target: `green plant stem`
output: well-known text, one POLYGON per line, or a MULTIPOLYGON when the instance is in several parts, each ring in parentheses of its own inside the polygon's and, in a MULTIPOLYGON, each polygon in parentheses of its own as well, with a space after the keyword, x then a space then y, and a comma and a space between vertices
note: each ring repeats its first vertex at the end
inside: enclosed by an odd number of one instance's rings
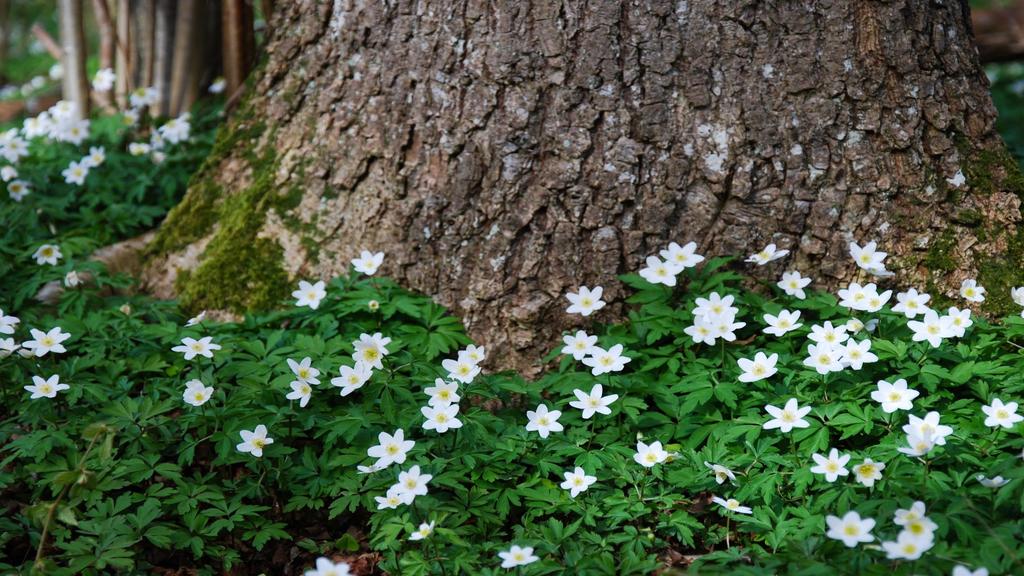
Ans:
POLYGON ((985 443, 979 450, 982 454, 987 456, 990 450, 998 440, 1000 429, 997 425, 987 439, 985 443))
POLYGON ((435 560, 437 561, 441 569, 441 574, 444 576, 448 575, 447 574, 446 568, 442 557, 439 550, 437 543, 432 534, 429 538, 431 539, 431 546, 435 560))
POLYGON ((726 518, 726 542, 727 550, 731 548, 730 541, 730 529, 731 517, 727 515, 726 518))
MULTIPOLYGON (((33 564, 36 569, 41 569, 43 561, 43 553, 47 537, 56 512, 60 504, 71 488, 72 483, 67 483, 62 489, 53 503, 49 507, 42 529, 33 564)), ((92 439, 89 444, 80 461, 77 471, 80 477, 85 471, 85 465, 98 439, 106 433, 98 433, 92 439)))

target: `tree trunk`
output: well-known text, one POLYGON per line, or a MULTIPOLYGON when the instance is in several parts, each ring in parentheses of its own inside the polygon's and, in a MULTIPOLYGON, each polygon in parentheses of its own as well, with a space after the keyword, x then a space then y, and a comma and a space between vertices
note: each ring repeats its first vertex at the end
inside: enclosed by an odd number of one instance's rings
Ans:
POLYGON ((198 82, 201 71, 202 39, 200 33, 203 24, 197 20, 198 6, 196 0, 180 0, 177 5, 174 46, 172 61, 169 114, 175 117, 187 111, 198 95, 198 82))
MULTIPOLYGON (((8 0, 0 0, 0 62, 6 62, 11 38, 10 37, 10 6, 8 0)), ((0 71, 0 84, 6 83, 7 80, 0 71)))
POLYGON ((994 130, 995 113, 971 34, 966 2, 718 1, 481 1, 477 0, 277 2, 265 66, 183 203, 172 212, 153 245, 148 281, 157 294, 178 293, 193 308, 237 309, 280 303, 297 279, 341 275, 361 248, 387 252, 382 272, 454 309, 501 367, 535 369, 540 353, 557 345, 559 332, 581 323, 565 313, 565 292, 581 285, 604 285, 610 305, 596 317, 612 321, 623 314, 626 292, 615 276, 640 269, 644 258, 671 242, 696 241, 705 255, 746 255, 772 242, 793 252, 785 262, 749 271, 774 280, 787 268, 813 275, 817 287, 831 287, 856 275, 847 243, 875 239, 888 251, 896 282, 951 296, 962 278, 977 276, 989 289, 991 310, 1007 306, 1009 285, 1024 283, 1020 201, 1024 181, 994 130))
POLYGON ((86 52, 83 27, 82 0, 60 0, 59 5, 60 34, 64 77, 62 82, 64 99, 73 104, 76 117, 80 119, 88 118, 90 105, 90 83, 86 73, 86 52))
MULTIPOLYGON (((99 69, 113 69, 115 64, 115 56, 117 39, 107 0, 93 0, 92 4, 94 17, 99 37, 99 69)), ((113 112, 113 99, 110 91, 95 92, 94 96, 108 112, 113 112)))
POLYGON ((128 13, 133 20, 132 25, 133 30, 131 34, 133 42, 131 49, 133 53, 132 61, 134 77, 132 83, 137 88, 146 88, 154 86, 155 81, 154 76, 156 41, 156 0, 132 0, 128 13))
POLYGON ((171 89, 174 47, 176 14, 176 0, 157 0, 156 4, 154 36, 154 78, 153 85, 159 95, 159 103, 153 111, 162 116, 169 116, 172 98, 171 89))
POLYGON ((972 12, 972 25, 982 62, 1001 62, 1019 60, 1024 54, 1024 0, 1018 0, 1006 5, 999 4, 972 12))
POLYGON ((226 82, 226 93, 229 97, 235 94, 242 87, 246 77, 250 71, 253 58, 254 47, 253 36, 253 15, 251 6, 243 0, 224 0, 222 5, 223 45, 224 70, 226 82))

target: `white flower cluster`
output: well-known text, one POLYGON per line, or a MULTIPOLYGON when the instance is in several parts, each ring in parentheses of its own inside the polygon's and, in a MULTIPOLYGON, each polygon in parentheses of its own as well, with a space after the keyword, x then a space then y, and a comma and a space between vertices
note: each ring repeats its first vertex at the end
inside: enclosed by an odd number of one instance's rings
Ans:
POLYGON ((696 299, 696 307, 691 311, 693 315, 693 324, 683 331, 692 338, 693 342, 714 345, 719 338, 729 343, 736 340, 735 331, 745 327, 746 323, 737 321, 738 308, 732 306, 734 299, 733 295, 720 296, 717 292, 713 292, 706 298, 700 297, 696 299))
MULTIPOLYGON (((934 546, 937 524, 925 515, 926 509, 924 502, 915 501, 909 509, 899 509, 895 511, 893 523, 901 528, 895 540, 881 542, 881 547, 888 559, 899 560, 916 560, 934 546)), ((826 517, 827 530, 826 537, 841 541, 846 547, 853 548, 859 544, 872 542, 876 539, 871 533, 877 522, 870 518, 863 518, 855 511, 849 511, 842 517, 830 515, 826 517)), ((972 572, 959 565, 953 574, 974 574, 987 575, 988 571, 984 569, 972 572)))
POLYGON ((59 62, 52 65, 47 76, 39 75, 34 76, 29 80, 23 84, 19 85, 10 84, 0 87, 0 99, 5 99, 17 97, 31 97, 41 90, 47 87, 50 81, 58 81, 62 79, 63 75, 63 70, 62 66, 59 62))
MULTIPOLYGON (((63 344, 72 335, 64 331, 59 327, 55 327, 47 331, 31 328, 30 333, 32 338, 21 343, 17 343, 13 337, 0 337, 0 358, 4 358, 16 352, 23 358, 41 358, 51 353, 56 354, 62 354, 68 352, 63 344)), ((46 398, 51 399, 56 398, 58 392, 70 389, 69 384, 61 383, 59 375, 54 374, 45 378, 38 376, 32 376, 32 385, 22 387, 30 393, 30 399, 46 398)), ((0 335, 13 335, 21 321, 18 317, 7 315, 0 309, 0 335)))
MULTIPOLYGON (((78 118, 73 103, 66 101, 59 101, 49 109, 24 121, 20 133, 26 138, 19 143, 20 156, 27 156, 27 141, 36 138, 79 145, 90 135, 90 120, 86 118, 78 118)), ((17 159, 12 159, 4 154, 9 162, 16 163, 17 159)))
POLYGON ((640 276, 652 284, 663 284, 670 287, 676 285, 676 277, 687 268, 691 268, 696 266, 705 259, 702 255, 696 254, 696 242, 691 242, 682 247, 673 241, 667 248, 659 252, 661 258, 652 255, 646 258, 646 267, 639 271, 640 276))

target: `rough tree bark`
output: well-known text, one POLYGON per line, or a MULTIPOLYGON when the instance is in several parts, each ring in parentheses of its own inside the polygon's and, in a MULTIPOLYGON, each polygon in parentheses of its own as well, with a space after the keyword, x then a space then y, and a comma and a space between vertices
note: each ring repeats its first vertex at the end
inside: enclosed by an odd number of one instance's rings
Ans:
POLYGON ((622 315, 624 292, 615 275, 639 269, 643 259, 671 241, 696 241, 704 254, 747 254, 771 241, 793 252, 787 261, 751 272, 775 278, 785 269, 800 269, 827 287, 854 277, 847 242, 877 239, 890 253, 897 284, 915 283, 937 295, 952 294, 962 278, 976 275, 990 288, 993 309, 1007 304, 1006 286, 1021 280, 1021 177, 994 130, 994 111, 972 39, 966 2, 727 1, 505 0, 292 2, 276 5, 267 59, 209 161, 157 236, 147 279, 157 294, 177 293, 193 308, 237 309, 279 302, 296 279, 340 275, 361 248, 387 252, 382 272, 454 309, 501 366, 530 370, 576 319, 565 316, 565 292, 581 284, 605 286, 610 305, 598 315, 604 321, 622 315))

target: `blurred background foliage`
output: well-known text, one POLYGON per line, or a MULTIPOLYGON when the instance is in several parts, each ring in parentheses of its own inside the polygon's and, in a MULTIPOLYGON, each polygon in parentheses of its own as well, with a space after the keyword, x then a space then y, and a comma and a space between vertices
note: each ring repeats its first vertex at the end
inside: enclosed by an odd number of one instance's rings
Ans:
POLYGON ((1024 63, 1019 62, 987 64, 986 71, 990 81, 993 100, 999 112, 998 128, 1005 141, 1008 148, 1020 164, 1024 165, 1024 63))

